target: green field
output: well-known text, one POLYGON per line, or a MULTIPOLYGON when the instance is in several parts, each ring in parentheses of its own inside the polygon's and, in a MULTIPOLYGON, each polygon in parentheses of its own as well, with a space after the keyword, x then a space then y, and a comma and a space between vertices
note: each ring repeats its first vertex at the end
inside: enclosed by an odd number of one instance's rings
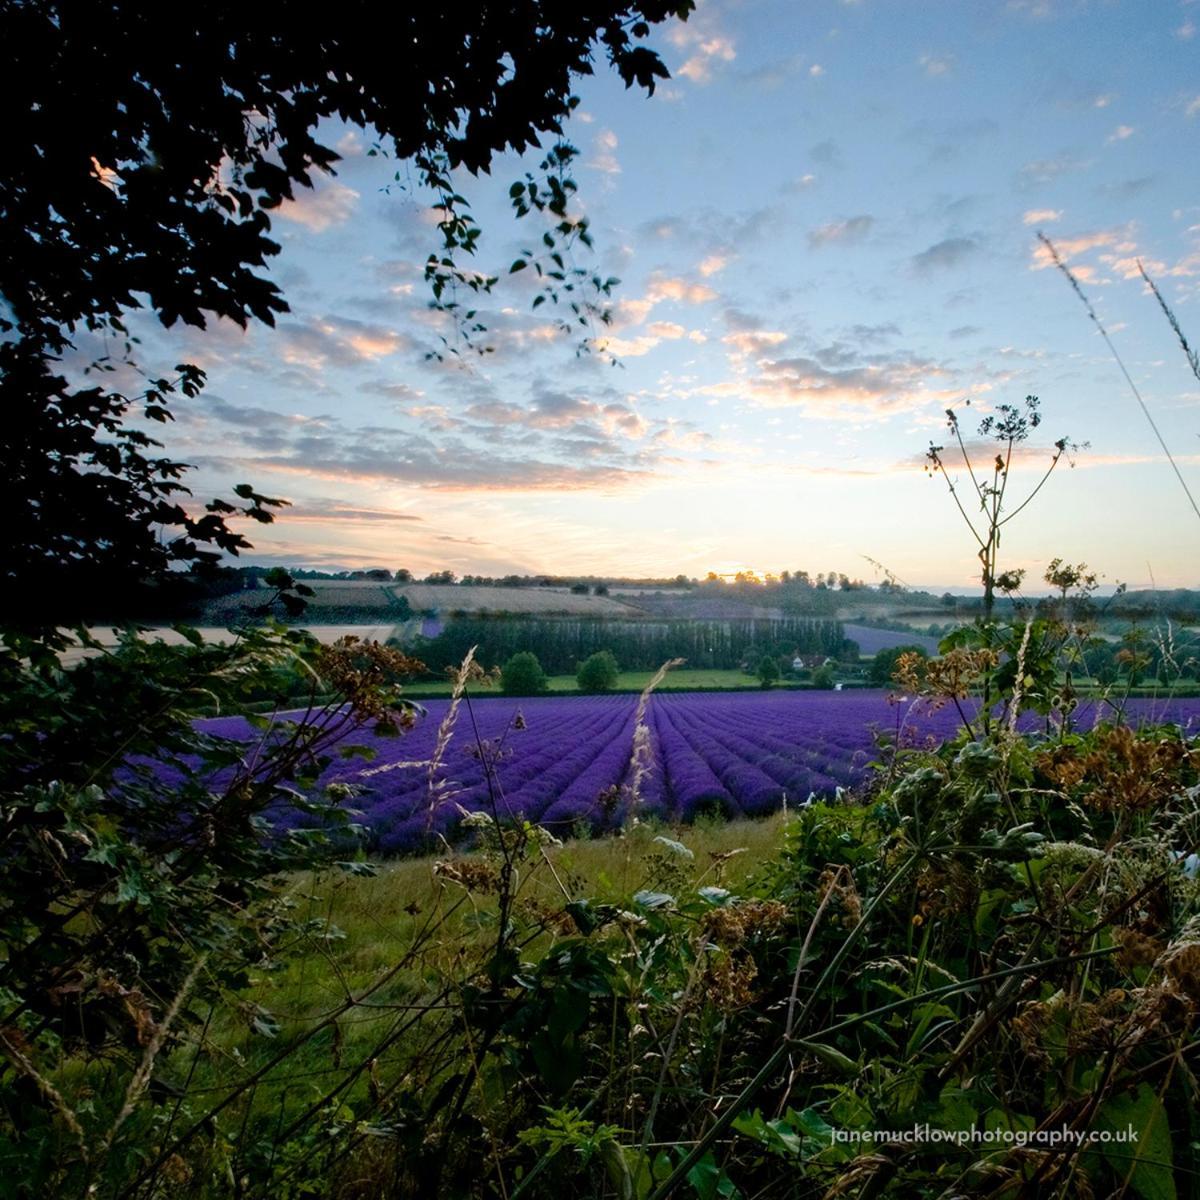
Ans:
MULTIPOLYGON (((682 669, 669 673, 665 681, 655 690, 662 691, 689 691, 709 689, 721 690, 742 689, 756 690, 762 687, 756 677, 738 670, 706 669, 688 670, 682 669)), ((406 694, 414 698, 448 695, 451 689, 450 681, 419 681, 406 688, 406 694)), ((641 692, 651 680, 653 672, 621 672, 616 692, 641 692)), ((578 689, 575 675, 557 675, 548 677, 548 690, 552 693, 577 693, 578 689)), ((775 687, 794 686, 785 681, 780 681, 775 687)))
MULTIPOLYGON (((278 960, 252 975, 248 986, 214 1014, 207 1028, 209 1051, 193 1064, 189 1087, 197 1103, 215 1103, 254 1072, 264 1072, 253 1103, 292 1120, 327 1089, 352 1078, 341 1065, 372 1060, 395 1033, 398 1012, 450 981, 457 987, 464 962, 483 959, 496 934, 496 898, 491 887, 457 882, 444 866, 486 869, 496 856, 478 852, 384 862, 368 878, 333 871, 294 877, 283 898, 300 933, 278 960), (288 1046, 296 1047, 276 1069, 267 1066, 288 1046), (329 1013, 346 1009, 338 1025, 325 1027, 329 1013)), ((565 892, 628 909, 638 891, 672 888, 691 894, 707 884, 750 895, 753 877, 781 852, 788 818, 779 812, 765 819, 672 826, 644 823, 622 835, 579 839, 546 848, 524 862, 516 888, 517 908, 523 923, 562 908, 565 892)), ((522 958, 533 964, 579 931, 550 921, 522 945, 522 958)), ((389 1045, 384 1068, 419 1045, 424 1029, 389 1045)), ((363 1103, 369 1087, 365 1076, 357 1079, 344 1098, 363 1103)))
MULTIPOLYGON (((257 977, 247 998, 278 1014, 292 1014, 285 1022, 286 1032, 297 1033, 331 1002, 366 988, 406 955, 430 914, 446 910, 467 894, 461 886, 435 873, 436 857, 378 862, 374 876, 358 877, 335 871, 296 879, 288 899, 314 924, 281 970, 257 977)), ((573 840, 546 849, 545 858, 529 862, 518 890, 523 901, 549 906, 562 900, 562 883, 578 894, 626 905, 638 890, 663 886, 663 860, 678 861, 679 882, 693 888, 716 883, 737 892, 780 849, 787 817, 778 813, 763 819, 673 826, 651 823, 639 826, 626 835, 573 840), (689 859, 667 851, 659 836, 685 845, 695 857, 689 859)), ((476 893, 447 938, 447 944, 485 944, 494 934, 495 897, 476 893)), ((556 939, 549 936, 526 947, 526 957, 536 960, 556 939)), ((255 1051, 242 1021, 242 1034, 229 1034, 247 1055, 255 1051)), ((485 854, 456 853, 452 861, 482 864, 485 854)))

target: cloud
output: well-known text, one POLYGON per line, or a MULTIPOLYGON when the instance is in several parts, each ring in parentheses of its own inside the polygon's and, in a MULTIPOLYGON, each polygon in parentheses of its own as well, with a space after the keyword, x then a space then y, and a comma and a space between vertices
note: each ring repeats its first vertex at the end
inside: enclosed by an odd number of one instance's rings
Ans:
POLYGON ((741 329, 726 335, 722 339, 723 343, 732 347, 736 355, 747 356, 758 354, 770 348, 781 344, 787 340, 787 335, 781 331, 756 329, 741 329))
POLYGON ((335 499, 316 499, 294 504, 287 509, 286 518, 288 522, 295 521, 324 523, 401 523, 424 523, 424 517, 399 510, 363 507, 335 499))
POLYGON ((111 191, 118 192, 123 181, 121 175, 116 169, 104 166, 93 156, 90 160, 91 164, 90 174, 111 191))
POLYGON ((849 329, 849 335, 860 341, 875 341, 897 336, 901 333, 899 326, 893 322, 886 322, 872 325, 854 324, 849 329))
MULTIPOLYGON (((1116 244, 1112 251, 1097 256, 1107 269, 1127 280, 1140 279, 1142 266, 1154 278, 1166 277, 1189 278, 1200 274, 1200 250, 1186 254, 1174 263, 1168 263, 1159 259, 1146 257, 1141 254, 1133 241, 1116 244)), ((1073 264, 1072 268, 1078 275, 1078 270, 1073 264)))
POLYGON ((380 395, 392 400, 408 403, 419 400, 424 397, 425 392, 406 383, 383 380, 378 380, 361 385, 359 390, 363 392, 380 395))
POLYGON ((692 451, 706 449, 714 440, 711 434, 693 427, 687 422, 675 417, 667 417, 653 435, 654 442, 674 450, 692 451))
POLYGON ((979 253, 981 246, 975 238, 967 237, 951 237, 934 244, 914 256, 911 261, 913 269, 920 273, 925 274, 938 270, 955 268, 979 253))
POLYGON ((1186 41, 1190 40, 1195 36, 1197 28, 1194 22, 1189 19, 1185 19, 1185 21, 1174 31, 1174 35, 1177 39, 1186 41))
POLYGON ((594 149, 592 157, 587 161, 587 166, 610 175, 620 174, 622 169, 615 153, 619 143, 617 135, 611 130, 606 129, 599 132, 594 140, 594 149))
POLYGON ((1023 215, 1023 223, 1028 226, 1051 223, 1060 220, 1063 215, 1063 210, 1047 209, 1033 209, 1026 211, 1023 215))
POLYGON ((1154 185, 1159 177, 1155 175, 1148 175, 1120 181, 1106 183, 1099 188, 1099 193, 1108 196, 1115 196, 1122 199, 1129 199, 1138 195, 1154 185))
POLYGON ((708 285, 689 281, 681 277, 662 276, 657 274, 651 277, 645 298, 655 305, 664 300, 671 300, 682 303, 701 304, 717 299, 717 293, 708 285))
POLYGON ((334 148, 343 159, 366 157, 367 149, 363 142, 360 132, 354 129, 348 129, 336 143, 334 148))
POLYGON ((1121 124, 1116 127, 1109 135, 1106 139, 1106 143, 1110 144, 1119 141, 1128 140, 1136 131, 1132 126, 1121 124))
POLYGON ((670 241, 683 233, 685 228, 684 218, 673 216, 662 216, 646 222, 641 226, 638 232, 641 236, 661 241, 670 241))
MULTIPOLYGON (((642 324, 659 304, 669 301, 681 304, 703 305, 717 299, 717 292, 707 284, 694 281, 681 276, 669 276, 656 272, 650 276, 644 296, 624 298, 617 302, 611 327, 615 332, 631 329, 642 324)), ((598 340, 617 357, 641 356, 652 349, 657 340, 652 336, 633 340, 605 337, 598 340)))
POLYGON ((777 236, 780 220, 784 215, 781 206, 759 206, 740 212, 709 207, 683 215, 664 215, 643 223, 638 230, 639 236, 659 241, 686 241, 694 244, 702 255, 719 255, 729 260, 750 241, 777 236))
POLYGON ((852 352, 839 351, 843 365, 829 366, 816 355, 801 355, 773 360, 765 357, 756 363, 756 372, 748 378, 700 389, 708 393, 746 396, 757 408, 798 408, 807 416, 835 419, 885 419, 899 413, 919 410, 935 402, 943 407, 960 396, 960 389, 930 386, 933 382, 945 380, 954 373, 934 362, 906 355, 861 357, 856 363, 852 352))
POLYGON ((919 58, 918 62, 927 77, 936 77, 946 75, 951 71, 954 61, 954 55, 934 55, 927 52, 919 58))
POLYGON ((535 391, 533 402, 528 405, 499 402, 478 403, 470 406, 464 415, 467 420, 498 426, 518 426, 538 430, 577 429, 588 422, 597 422, 608 430, 638 431, 641 427, 637 414, 626 404, 611 403, 603 405, 582 396, 540 387, 535 391))
POLYGON ((1090 161, 1080 159, 1071 155, 1064 153, 1050 159, 1034 160, 1021 167, 1017 176, 1018 186, 1027 187, 1044 185, 1055 181, 1064 175, 1085 170, 1091 165, 1090 161))
MULTIPOLYGON (((1119 453, 1094 453, 1081 446, 1077 459, 1068 452, 1060 463, 1060 469, 1068 465, 1077 469, 1129 466, 1168 462, 1164 456, 1151 454, 1119 453)), ((1056 452, 1055 446, 1024 443, 1013 446, 1011 464, 1013 470, 1045 471, 1056 452)), ((976 468, 982 462, 989 462, 996 455, 996 442, 983 439, 967 439, 965 443, 967 454, 976 468)), ((949 469, 960 470, 966 467, 961 449, 957 445, 947 444, 939 453, 949 469)), ((915 454, 903 461, 902 465, 909 467, 925 466, 926 458, 925 454, 915 454)), ((1200 462, 1200 455, 1175 455, 1176 461, 1190 466, 1200 462)))
POLYGON ((874 218, 866 213, 843 220, 830 223, 808 232, 809 247, 817 248, 833 244, 854 244, 862 241, 870 231, 874 223, 874 218))
POLYGON ((284 362, 319 370, 328 364, 345 367, 369 362, 388 356, 411 346, 411 340, 401 333, 384 327, 339 317, 316 317, 300 322, 291 322, 280 325, 277 335, 281 344, 280 356, 284 362))
MULTIPOLYGON (((1131 225, 1089 232, 1074 236, 1054 237, 1053 243, 1061 258, 1066 262, 1090 251, 1102 248, 1112 250, 1110 254, 1100 256, 1103 261, 1113 262, 1117 256, 1129 256, 1137 253, 1137 245, 1133 239, 1131 225)), ((1050 250, 1040 240, 1032 249, 1031 269, 1038 270, 1055 266, 1050 250)), ((1073 272, 1086 281, 1090 281, 1081 271, 1086 272, 1091 281, 1095 281, 1094 270, 1072 264, 1073 272)))
POLYGON ((714 254, 707 257, 700 262, 698 266, 699 273, 706 278, 723 270, 728 263, 728 257, 718 254, 714 254))
POLYGON ((807 60, 805 56, 797 54, 781 59, 770 61, 740 75, 739 82, 768 89, 776 89, 803 71, 807 60))
POLYGON ((237 461, 238 466, 312 479, 415 485, 442 492, 535 492, 587 488, 619 488, 648 479, 649 471, 599 462, 569 463, 508 456, 456 446, 404 443, 394 438, 350 445, 340 442, 306 446, 300 454, 237 461))
POLYGON ((647 326, 647 331, 650 335, 661 339, 672 340, 684 337, 687 331, 683 326, 677 323, 665 321, 656 321, 647 326))
POLYGON ((1000 132, 1000 125, 988 116, 953 121, 922 119, 914 123, 905 135, 928 147, 928 162, 942 164, 957 161, 965 150, 975 150, 984 139, 993 138, 1000 132))
POLYGON ((306 425, 323 426, 332 421, 333 417, 323 416, 312 417, 300 414, 287 414, 253 405, 238 405, 227 402, 221 397, 209 394, 203 397, 192 410, 201 420, 210 416, 225 424, 257 430, 270 429, 274 430, 295 429, 306 425))
POLYGON ((596 339, 597 351, 610 354, 619 359, 642 357, 657 347, 663 339, 650 333, 629 338, 603 336, 596 339))
POLYGON ((697 84, 705 84, 711 81, 713 74, 714 60, 727 62, 733 60, 736 56, 732 41, 724 37, 714 37, 699 44, 697 51, 678 68, 676 74, 690 79, 697 84))
MULTIPOLYGON (((991 463, 997 452, 997 442, 980 438, 966 438, 964 442, 966 453, 952 440, 939 448, 939 457, 949 470, 964 470, 968 460, 977 469, 982 464, 991 463)), ((1055 452, 1054 447, 1023 443, 1012 446, 1010 460, 1011 468, 1019 470, 1026 466, 1039 465, 1044 471, 1055 452)), ((928 462, 927 453, 916 453, 902 461, 906 466, 923 466, 928 462)))
POLYGON ((698 85, 704 85, 711 82, 715 71, 721 64, 733 61, 736 57, 736 50, 732 39, 716 28, 713 21, 705 18, 705 14, 697 14, 685 24, 678 24, 672 28, 668 36, 672 44, 687 56, 684 62, 671 73, 676 76, 681 76, 698 85))
POLYGON ((699 283, 677 275, 662 275, 655 272, 647 283, 646 294, 637 299, 631 298, 619 301, 617 307, 617 325, 636 325, 648 317, 651 309, 667 300, 672 300, 678 304, 705 304, 716 299, 716 292, 705 283, 699 283))
POLYGON ((330 181, 316 184, 312 190, 301 191, 295 199, 283 201, 276 211, 283 219, 299 224, 313 232, 319 233, 345 222, 353 215, 360 194, 344 184, 330 181))
POLYGON ((1054 7, 1050 0, 1008 0, 1007 7, 1010 11, 1020 13, 1034 20, 1049 20, 1054 14, 1054 7))
MULTIPOLYGON (((349 426, 334 420, 286 428, 269 442, 257 441, 241 424, 227 442, 231 445, 224 457, 194 457, 197 464, 228 473, 247 470, 318 480, 415 486, 448 491, 539 491, 558 488, 618 487, 648 478, 661 453, 647 439, 652 427, 629 402, 605 402, 537 386, 528 406, 498 401, 472 404, 447 426, 442 409, 429 422, 438 435, 377 425, 349 426)), ((361 512, 379 507, 351 502, 346 506, 364 519, 385 520, 385 515, 362 517, 361 512)))
POLYGON ((1187 102, 1184 109, 1185 115, 1189 118, 1196 116, 1200 111, 1200 95, 1197 95, 1196 97, 1187 102))
POLYGON ((176 412, 176 426, 183 439, 182 445, 190 450, 192 446, 204 448, 233 441, 259 452, 275 452, 286 448, 295 437, 313 433, 320 433, 336 424, 336 418, 328 415, 310 415, 282 412, 257 405, 238 405, 212 393, 206 393, 193 403, 179 406, 176 412))

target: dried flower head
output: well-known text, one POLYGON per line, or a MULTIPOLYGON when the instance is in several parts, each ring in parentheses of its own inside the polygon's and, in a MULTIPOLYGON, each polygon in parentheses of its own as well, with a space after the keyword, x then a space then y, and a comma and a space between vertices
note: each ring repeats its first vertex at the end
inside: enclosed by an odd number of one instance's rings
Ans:
POLYGON ((1115 960, 1120 969, 1128 973, 1139 967, 1153 965, 1162 954, 1165 948, 1161 941, 1133 928, 1117 927, 1111 932, 1118 949, 1115 960))
POLYGON ((757 965, 749 955, 718 950, 708 955, 700 995, 722 1012, 732 1012, 751 1004, 754 999, 753 983, 758 973, 757 965))
POLYGON ((862 914, 862 902, 851 873, 844 867, 833 868, 828 866, 818 879, 818 894, 823 898, 828 897, 831 903, 840 910, 842 924, 849 929, 858 924, 862 914))
POLYGON ((1180 737, 1164 737, 1153 732, 1139 733, 1126 726, 1106 726, 1096 730, 1090 743, 1084 747, 1061 746, 1037 756, 1037 766, 1047 778, 1069 793, 1078 790, 1080 799, 1086 804, 1104 811, 1136 811, 1158 808, 1192 781, 1200 768, 1200 750, 1193 749, 1180 737))
POLYGON ((778 932, 788 923, 790 916, 787 906, 778 901, 748 900, 715 908, 706 914, 701 924, 701 929, 711 942, 727 947, 737 945, 756 935, 770 935, 778 932))
POLYGON ((317 673, 329 688, 343 698, 358 718, 365 721, 384 721, 402 728, 410 727, 414 719, 410 708, 397 709, 402 682, 427 670, 423 663, 394 647, 348 635, 318 649, 315 663, 317 673))
POLYGON ((469 892, 490 893, 496 892, 499 888, 500 874, 496 866, 489 862, 464 859, 436 860, 433 869, 434 876, 459 885, 469 892))

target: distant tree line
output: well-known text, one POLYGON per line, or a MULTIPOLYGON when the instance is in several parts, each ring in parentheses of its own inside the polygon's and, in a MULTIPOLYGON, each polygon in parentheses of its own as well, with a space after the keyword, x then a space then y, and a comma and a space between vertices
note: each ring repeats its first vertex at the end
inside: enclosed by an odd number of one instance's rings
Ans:
POLYGON ((436 638, 418 640, 411 651, 438 674, 461 661, 471 646, 478 646, 476 657, 486 668, 505 664, 517 652, 532 651, 548 674, 574 674, 579 664, 600 651, 610 651, 624 671, 653 670, 670 658, 683 657, 691 668, 736 669, 749 663, 755 669, 763 656, 785 659, 795 654, 846 657, 857 654, 857 647, 846 638, 841 623, 830 620, 799 618, 757 618, 703 621, 675 620, 651 621, 591 619, 464 616, 453 618, 436 638))

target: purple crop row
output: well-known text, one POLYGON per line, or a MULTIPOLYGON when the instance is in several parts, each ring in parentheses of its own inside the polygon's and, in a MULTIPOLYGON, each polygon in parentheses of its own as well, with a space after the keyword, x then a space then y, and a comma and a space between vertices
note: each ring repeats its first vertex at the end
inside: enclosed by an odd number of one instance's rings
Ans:
MULTIPOLYGON (((464 809, 521 816, 566 834, 580 821, 602 826, 615 815, 610 800, 630 778, 637 696, 484 698, 463 706, 436 767, 429 768, 449 701, 430 702, 414 729, 401 738, 377 739, 361 733, 350 740, 372 746, 373 760, 339 759, 327 769, 322 781, 354 784, 363 791, 354 802, 379 851, 393 854, 425 846, 433 833, 451 837, 464 809)), ((653 765, 640 784, 642 813, 687 820, 707 809, 751 816, 770 811, 786 800, 794 804, 862 781, 875 754, 873 731, 878 729, 911 745, 952 736, 961 721, 953 705, 936 711, 923 704, 890 705, 883 692, 664 693, 650 699, 648 722, 653 765)), ((1200 725, 1200 701, 1136 702, 1130 706, 1135 720, 1174 720, 1193 730, 1200 725)), ((214 734, 252 738, 244 723, 225 720, 205 723, 214 734)), ((1075 716, 1084 728, 1098 718, 1096 707, 1084 705, 1075 716)), ((1038 720, 1026 717, 1022 726, 1035 727, 1038 720)))

